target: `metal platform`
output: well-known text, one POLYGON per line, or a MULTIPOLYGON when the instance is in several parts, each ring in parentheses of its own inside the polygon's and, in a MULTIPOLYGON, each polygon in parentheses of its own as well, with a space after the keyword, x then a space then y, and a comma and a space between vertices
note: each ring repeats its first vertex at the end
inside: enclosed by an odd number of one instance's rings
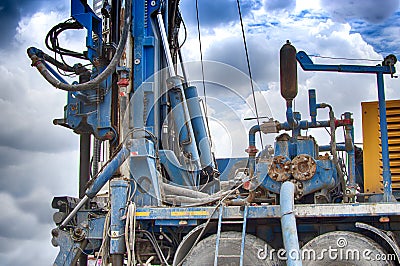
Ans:
MULTIPOLYGON (((296 217, 302 218, 319 217, 350 217, 373 216, 393 216, 400 215, 400 203, 357 203, 353 204, 319 204, 295 205, 295 209, 296 217)), ((186 220, 209 219, 218 219, 218 212, 215 207, 198 207, 180 208, 138 208, 136 212, 136 219, 141 220, 163 220, 167 219, 176 220, 186 220)), ((280 205, 272 205, 268 206, 248 206, 248 219, 257 219, 280 218, 280 205)), ((224 208, 223 218, 230 219, 238 219, 243 217, 243 212, 240 206, 229 206, 224 208)))

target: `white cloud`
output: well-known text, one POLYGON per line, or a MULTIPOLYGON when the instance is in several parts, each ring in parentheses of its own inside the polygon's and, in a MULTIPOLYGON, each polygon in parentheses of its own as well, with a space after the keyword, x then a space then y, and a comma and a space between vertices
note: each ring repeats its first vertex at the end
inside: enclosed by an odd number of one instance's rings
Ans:
MULTIPOLYGON (((20 21, 16 36, 7 49, 0 50, 0 74, 2 78, 0 85, 0 109, 2 113, 0 120, 3 126, 0 132, 0 151, 1 155, 0 166, 0 198, 2 202, 0 222, 1 232, 0 259, 3 265, 50 265, 59 251, 51 245, 50 231, 53 226, 51 203, 53 195, 77 195, 77 189, 78 159, 77 148, 80 139, 67 129, 54 126, 52 120, 63 116, 63 107, 66 102, 66 92, 57 90, 44 81, 36 69, 30 66, 31 62, 27 56, 26 49, 31 46, 44 48, 44 39, 47 31, 57 23, 65 19, 66 14, 61 14, 54 12, 48 13, 37 13, 30 17, 25 17, 20 21)), ((78 40, 71 40, 68 35, 62 35, 61 39, 64 44, 82 50, 82 43, 78 40)))

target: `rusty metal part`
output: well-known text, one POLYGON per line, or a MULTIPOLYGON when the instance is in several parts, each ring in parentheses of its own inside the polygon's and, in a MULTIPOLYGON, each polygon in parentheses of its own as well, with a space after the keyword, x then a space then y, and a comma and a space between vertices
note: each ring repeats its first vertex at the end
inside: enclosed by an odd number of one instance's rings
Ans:
POLYGON ((280 155, 274 157, 272 163, 269 168, 268 173, 269 176, 274 180, 279 182, 283 182, 289 179, 291 175, 291 163, 290 159, 284 156, 280 155))
POLYGON ((301 199, 304 195, 303 190, 304 192, 304 187, 302 182, 294 179, 291 179, 293 180, 289 180, 293 183, 294 183, 296 188, 295 193, 295 200, 297 200, 301 199))
POLYGON ((303 181, 310 180, 314 175, 316 171, 316 165, 317 167, 315 160, 310 156, 306 154, 302 154, 297 156, 292 160, 292 173, 293 177, 297 180, 303 181))

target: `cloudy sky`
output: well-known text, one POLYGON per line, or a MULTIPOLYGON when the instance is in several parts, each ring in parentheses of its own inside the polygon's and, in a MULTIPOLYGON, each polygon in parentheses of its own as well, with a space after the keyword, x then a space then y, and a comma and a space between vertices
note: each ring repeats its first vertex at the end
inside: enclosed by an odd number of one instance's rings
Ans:
MULTIPOLYGON (((53 226, 50 205, 52 197, 56 195, 76 195, 78 175, 77 153, 79 138, 69 130, 51 125, 53 119, 62 117, 66 94, 49 86, 31 66, 26 54, 26 48, 33 46, 44 49, 44 39, 47 32, 53 25, 69 17, 69 0, 54 1, 4 0, 0 2, 0 19, 2 39, 0 46, 0 119, 2 126, 0 130, 0 197, 1 201, 0 232, 0 260, 2 265, 51 265, 58 251, 50 245, 50 231, 53 226)), ((399 56, 400 17, 399 0, 376 1, 372 0, 311 1, 303 0, 241 0, 252 71, 258 92, 257 101, 261 113, 282 121, 284 117, 284 104, 279 91, 279 48, 289 39, 298 50, 304 50, 309 54, 334 57, 369 59, 380 59, 391 53, 399 56)), ((218 155, 223 156, 231 155, 236 156, 244 155, 246 145, 245 132, 252 123, 241 123, 242 119, 253 115, 247 106, 252 104, 248 79, 240 71, 247 73, 247 69, 237 9, 235 0, 218 1, 212 0, 200 0, 199 11, 204 59, 221 62, 208 64, 205 73, 211 127, 225 133, 221 136, 215 135, 214 144, 218 155), (226 69, 225 75, 212 69, 226 69), (234 66, 237 70, 222 64, 234 66), (234 140, 237 145, 230 145, 234 140)), ((299 94, 296 100, 296 109, 303 113, 303 118, 308 118, 307 88, 317 88, 317 101, 333 104, 337 116, 346 111, 352 112, 355 118, 357 143, 362 141, 360 109, 360 102, 376 100, 377 95, 374 75, 326 73, 305 73, 299 70, 299 94)), ((193 0, 181 0, 182 13, 187 25, 189 37, 184 48, 184 57, 189 61, 199 60, 195 8, 193 0)), ((82 33, 70 33, 63 36, 62 43, 78 50, 85 41, 82 33)), ((387 99, 400 99, 399 80, 385 78, 387 99)), ((333 64, 346 63, 374 64, 378 62, 324 60, 316 57, 314 61, 333 64)), ((321 136, 322 142, 327 141, 326 133, 314 133, 321 136)), ((321 111, 321 119, 327 119, 326 111, 321 111)), ((192 74, 194 81, 200 77, 192 74)))

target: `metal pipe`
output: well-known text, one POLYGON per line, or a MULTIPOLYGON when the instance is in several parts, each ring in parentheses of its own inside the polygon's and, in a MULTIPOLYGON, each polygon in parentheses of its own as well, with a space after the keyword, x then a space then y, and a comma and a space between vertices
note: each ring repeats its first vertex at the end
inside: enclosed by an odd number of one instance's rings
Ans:
POLYGON ((126 204, 128 197, 128 189, 129 185, 128 181, 121 178, 113 178, 110 182, 111 211, 110 224, 110 230, 111 234, 110 245, 110 255, 120 255, 124 254, 126 249, 125 242, 125 236, 124 232, 125 228, 125 223, 126 219, 122 218, 125 216, 126 208, 126 204))
POLYGON ((296 219, 294 211, 294 197, 296 190, 295 185, 291 182, 287 181, 282 184, 280 192, 280 205, 281 221, 283 241, 287 256, 287 266, 302 266, 301 255, 299 245, 297 229, 296 224, 296 219))
MULTIPOLYGON (((80 159, 79 166, 79 198, 85 197, 84 196, 87 182, 90 180, 90 142, 91 142, 89 133, 82 133, 80 136, 80 154, 79 161, 80 159)), ((82 253, 79 257, 79 266, 86 266, 87 264, 87 258, 88 256, 82 252, 82 253)))
POLYGON ((59 227, 61 228, 65 227, 69 222, 76 214, 86 203, 89 199, 94 197, 100 190, 110 179, 117 170, 128 157, 129 155, 129 151, 124 145, 119 152, 113 158, 100 172, 94 180, 90 187, 86 191, 84 196, 78 204, 64 220, 59 227))
POLYGON ((342 190, 347 191, 346 188, 346 183, 343 172, 339 165, 339 161, 338 160, 336 146, 337 148, 336 142, 336 138, 335 131, 336 129, 334 112, 332 106, 325 104, 324 107, 328 107, 329 109, 329 123, 331 134, 330 133, 331 139, 330 143, 331 147, 331 151, 333 158, 333 162, 336 168, 342 188, 342 190))
POLYGON ((162 15, 160 11, 157 15, 157 19, 161 37, 163 45, 164 51, 166 58, 167 65, 169 73, 171 77, 176 75, 174 67, 174 65, 170 51, 170 49, 167 36, 165 27, 162 15))
POLYGON ((69 214, 60 225, 59 228, 64 228, 71 220, 77 213, 86 203, 89 199, 90 198, 86 195, 85 195, 76 206, 69 214))
POLYGON ((181 146, 185 156, 189 160, 189 164, 188 166, 192 165, 195 169, 188 169, 191 171, 195 171, 201 169, 200 158, 198 152, 197 146, 195 140, 192 124, 189 118, 189 112, 186 103, 183 88, 183 82, 182 77, 174 76, 167 79, 168 93, 169 98, 171 105, 171 110, 174 121, 175 131, 177 135, 178 133, 179 145, 181 146))
POLYGON ((246 150, 246 151, 249 155, 248 162, 249 174, 250 178, 252 177, 255 171, 255 158, 258 151, 256 147, 255 134, 261 130, 259 125, 256 125, 251 128, 250 129, 248 134, 249 142, 249 146, 246 150))
POLYGON ((383 72, 377 72, 378 97, 380 126, 381 140, 382 155, 383 175, 384 197, 384 202, 390 202, 392 197, 392 181, 390 169, 389 153, 388 142, 388 132, 387 128, 386 107, 384 85, 383 72))
POLYGON ((96 196, 96 195, 106 183, 110 180, 113 175, 117 170, 125 161, 128 157, 129 155, 129 151, 124 145, 121 149, 106 166, 102 169, 94 180, 90 187, 87 189, 85 194, 90 198, 92 198, 96 196))
POLYGON ((197 147, 199 153, 201 166, 202 168, 211 171, 207 174, 212 174, 212 172, 215 167, 212 153, 211 148, 211 143, 208 137, 206 126, 206 122, 203 116, 196 87, 190 86, 184 89, 186 101, 193 129, 193 131, 197 147))
POLYGON ((182 187, 174 186, 169 184, 163 183, 162 186, 166 194, 172 194, 189 197, 194 198, 206 198, 210 197, 210 195, 205 193, 188 189, 182 187))
POLYGON ((90 134, 88 133, 84 133, 80 135, 80 147, 79 168, 79 198, 81 198, 85 195, 86 185, 90 178, 90 134))
MULTIPOLYGON (((345 126, 345 145, 348 156, 348 164, 349 182, 348 187, 352 190, 352 194, 356 194, 356 189, 357 183, 356 185, 355 168, 355 160, 354 139, 353 125, 349 124, 345 126)), ((347 112, 345 113, 344 114, 344 118, 347 120, 351 121, 351 113, 347 112)))
MULTIPOLYGON (((322 152, 331 151, 331 145, 320 145, 322 146, 318 146, 319 152, 322 152)), ((336 150, 339 151, 346 151, 346 149, 345 145, 341 144, 337 144, 336 146, 336 150)))

